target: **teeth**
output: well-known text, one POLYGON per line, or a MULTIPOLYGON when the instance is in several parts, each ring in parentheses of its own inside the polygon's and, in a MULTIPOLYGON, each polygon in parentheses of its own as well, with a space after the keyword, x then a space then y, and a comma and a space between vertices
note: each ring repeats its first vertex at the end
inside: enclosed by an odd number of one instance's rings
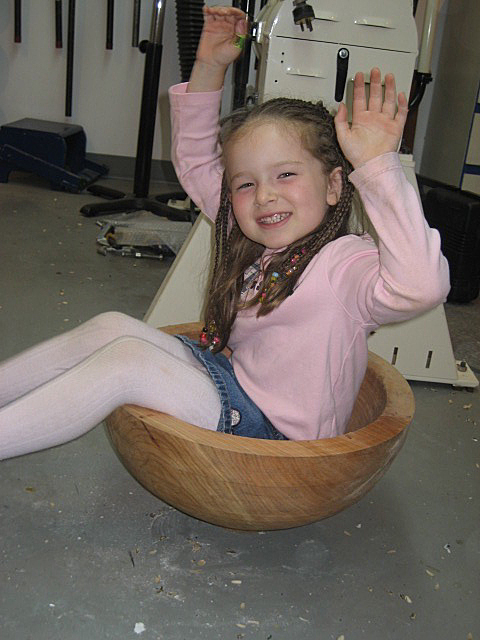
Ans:
POLYGON ((288 217, 289 213, 283 213, 279 214, 277 213, 273 215, 259 219, 262 224, 272 224, 277 223, 288 217))

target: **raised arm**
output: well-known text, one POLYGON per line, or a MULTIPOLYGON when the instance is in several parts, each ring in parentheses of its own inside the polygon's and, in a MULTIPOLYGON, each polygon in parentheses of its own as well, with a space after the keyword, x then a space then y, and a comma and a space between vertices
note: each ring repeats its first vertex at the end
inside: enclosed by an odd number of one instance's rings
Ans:
POLYGON ((196 58, 188 84, 187 91, 192 92, 214 91, 222 88, 228 66, 237 59, 243 48, 243 43, 247 30, 247 23, 244 12, 237 8, 220 6, 214 7, 203 6, 204 22, 201 36, 196 54, 196 58))
POLYGON ((208 217, 214 219, 218 211, 223 167, 221 152, 217 141, 219 116, 224 78, 228 66, 241 54, 243 42, 241 36, 246 33, 247 27, 245 15, 241 10, 231 7, 204 7, 204 25, 189 83, 172 86, 169 91, 172 125, 172 160, 180 183, 193 200, 208 217))
MULTIPOLYGON (((347 122, 345 105, 341 104, 335 120, 338 139, 344 153, 356 170, 349 177, 357 189, 378 237, 378 251, 360 251, 357 258, 353 258, 343 273, 343 280, 335 282, 336 290, 344 290, 344 301, 355 300, 356 304, 350 310, 351 314, 360 311, 363 321, 381 324, 404 320, 426 311, 444 301, 449 289, 448 265, 440 250, 440 238, 438 232, 427 225, 417 192, 407 179, 397 152, 407 114, 407 102, 403 93, 396 97, 394 76, 390 74, 385 75, 385 98, 382 97, 381 75, 379 69, 373 69, 370 78, 370 97, 367 106, 363 74, 356 74, 354 85, 353 115, 351 127, 347 122)), ((338 272, 333 275, 333 279, 342 278, 338 272)))

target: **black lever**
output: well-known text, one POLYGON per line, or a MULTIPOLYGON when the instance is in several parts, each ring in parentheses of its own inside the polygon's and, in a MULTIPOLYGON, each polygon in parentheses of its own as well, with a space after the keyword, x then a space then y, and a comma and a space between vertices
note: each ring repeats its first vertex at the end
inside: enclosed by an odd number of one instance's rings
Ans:
POLYGON ((345 88, 348 69, 349 55, 349 51, 345 48, 341 48, 337 54, 337 69, 336 74, 335 97, 335 102, 340 102, 343 100, 345 88))

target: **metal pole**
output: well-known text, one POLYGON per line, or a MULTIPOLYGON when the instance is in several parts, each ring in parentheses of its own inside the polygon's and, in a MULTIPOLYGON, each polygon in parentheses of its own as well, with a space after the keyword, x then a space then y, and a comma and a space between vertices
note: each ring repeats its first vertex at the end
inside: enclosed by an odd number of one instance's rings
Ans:
POLYGON ((136 197, 144 197, 148 195, 151 170, 154 135, 158 96, 162 50, 162 37, 165 9, 165 0, 154 0, 153 9, 150 41, 140 43, 140 50, 146 54, 141 107, 134 181, 134 193, 136 197))
POLYGON ((151 25, 150 41, 156 44, 162 44, 162 37, 164 21, 166 0, 154 0, 154 6, 151 25))
POLYGON ((66 88, 66 100, 65 115, 69 118, 72 114, 72 104, 73 82, 73 71, 74 49, 75 12, 75 0, 69 0, 68 13, 67 44, 67 65, 66 88))

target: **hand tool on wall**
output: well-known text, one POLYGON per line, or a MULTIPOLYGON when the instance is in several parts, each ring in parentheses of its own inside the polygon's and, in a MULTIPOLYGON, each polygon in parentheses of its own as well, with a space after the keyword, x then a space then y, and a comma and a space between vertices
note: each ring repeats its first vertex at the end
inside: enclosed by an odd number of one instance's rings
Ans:
POLYGON ((113 31, 114 9, 114 0, 107 0, 107 20, 106 43, 106 49, 111 50, 113 49, 113 31))
POLYGON ((69 0, 68 11, 67 43, 67 63, 66 86, 66 98, 65 115, 69 118, 72 114, 72 101, 73 79, 74 42, 75 22, 75 0, 69 0))
POLYGON ((63 48, 62 20, 62 0, 55 0, 55 36, 56 48, 63 48))
POLYGON ((21 43, 21 0, 15 0, 14 7, 14 43, 21 43))
POLYGON ((132 40, 132 47, 138 47, 139 41, 140 16, 141 6, 141 0, 134 0, 133 7, 133 17, 132 40))

